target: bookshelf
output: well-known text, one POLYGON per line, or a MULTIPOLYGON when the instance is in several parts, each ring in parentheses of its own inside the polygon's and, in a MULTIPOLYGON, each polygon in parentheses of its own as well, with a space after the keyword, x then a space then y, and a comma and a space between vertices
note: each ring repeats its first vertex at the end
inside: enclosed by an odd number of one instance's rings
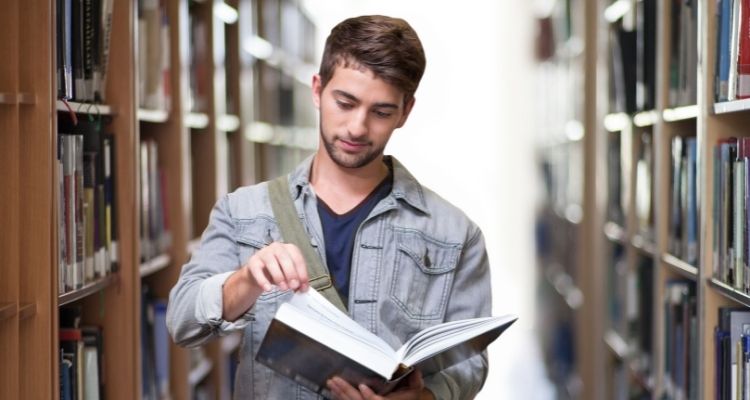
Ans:
MULTIPOLYGON (((539 63, 543 69, 551 62, 574 70, 564 77, 590 82, 580 114, 585 115, 583 165, 592 160, 594 173, 582 172, 582 187, 592 188, 596 201, 583 203, 580 229, 592 232, 587 241, 572 244, 578 259, 572 284, 580 288, 585 303, 605 304, 601 309, 589 308, 562 315, 575 325, 584 310, 592 311, 598 319, 573 333, 573 342, 601 342, 603 347, 591 346, 587 358, 578 359, 572 368, 581 380, 581 398, 722 398, 716 381, 718 364, 715 328, 721 325, 720 310, 727 307, 750 312, 750 296, 739 282, 745 267, 734 267, 727 249, 741 246, 729 231, 743 228, 740 219, 732 219, 725 200, 743 187, 729 180, 726 165, 714 161, 732 146, 735 137, 740 147, 750 125, 750 107, 747 99, 716 101, 720 18, 716 17, 722 2, 681 2, 602 0, 583 2, 557 1, 559 9, 575 9, 579 16, 551 19, 564 31, 572 19, 587 33, 583 52, 596 60, 572 65, 563 58, 551 58, 539 63)), ((554 203, 538 215, 545 225, 555 223, 554 203)), ((563 159, 558 169, 581 169, 581 163, 563 159)), ((569 94, 564 104, 545 103, 545 112, 554 112, 570 103, 569 94)), ((542 165, 555 157, 546 146, 540 146, 542 165)), ((542 246, 541 260, 564 256, 542 246)), ((554 185, 570 186, 570 182, 552 179, 554 185)), ((565 124, 548 124, 562 131, 565 124)), ((557 43, 564 43, 566 36, 557 36, 557 43)))
MULTIPOLYGON (((5 228, 0 238, 0 255, 5 261, 0 269, 0 351, 4 359, 0 374, 0 398, 61 398, 60 336, 62 317, 72 309, 80 310, 80 326, 99 326, 102 339, 103 395, 113 400, 142 398, 144 360, 154 357, 144 348, 141 331, 151 312, 141 300, 144 289, 153 300, 166 299, 206 224, 210 210, 217 198, 238 186, 250 184, 284 171, 305 153, 297 145, 315 122, 313 105, 294 101, 309 97, 309 88, 300 82, 299 71, 310 73, 316 52, 314 26, 297 0, 179 0, 148 3, 159 7, 149 10, 159 21, 160 62, 142 64, 150 46, 148 30, 141 30, 138 0, 113 1, 105 101, 60 100, 58 96, 57 57, 58 46, 58 0, 9 0, 0 16, 0 57, 18 62, 0 64, 0 126, 4 135, 0 152, 0 167, 5 174, 0 187, 0 222, 5 228), (59 230, 57 222, 67 214, 60 202, 66 199, 57 162, 60 132, 68 126, 75 115, 79 121, 95 121, 112 139, 111 153, 113 190, 112 233, 118 244, 112 271, 85 281, 73 290, 60 292, 59 284, 66 279, 65 251, 67 230, 59 230), (262 88, 258 73, 265 62, 248 51, 248 41, 263 39, 267 31, 277 31, 278 41, 271 41, 276 59, 277 84, 262 88), (282 141, 260 143, 250 139, 249 127, 261 122, 282 126, 291 133, 282 141), (259 100, 268 96, 285 99, 285 117, 259 118, 259 100), (195 61, 191 30, 197 20, 202 26, 204 58, 195 61), (153 79, 152 65, 160 65, 158 93, 141 90, 141 79, 153 79), (192 78, 200 75, 201 107, 195 107, 192 78), (269 21, 262 9, 286 10, 269 21)), ((203 395, 218 399, 231 397, 233 367, 242 338, 237 334, 205 345, 196 356, 188 350, 169 345, 169 397, 183 400, 203 395)))

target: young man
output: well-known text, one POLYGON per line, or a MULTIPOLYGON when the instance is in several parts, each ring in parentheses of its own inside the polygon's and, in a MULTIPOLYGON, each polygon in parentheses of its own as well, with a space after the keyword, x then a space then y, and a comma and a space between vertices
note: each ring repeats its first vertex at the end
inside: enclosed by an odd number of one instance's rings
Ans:
MULTIPOLYGON (((329 270, 332 281, 353 319, 396 348, 417 331, 445 321, 491 315, 489 267, 483 237, 478 227, 459 210, 423 186, 393 157, 383 155, 384 149, 394 130, 404 125, 414 104, 414 95, 425 68, 424 52, 416 34, 404 20, 380 16, 364 16, 343 21, 332 30, 326 44, 319 75, 312 77, 313 100, 320 113, 320 144, 317 152, 288 176, 288 190, 297 212, 315 250, 329 270)), ((181 277, 170 294, 167 324, 176 343, 192 347, 239 329, 244 333, 235 391, 239 399, 315 399, 319 396, 253 360, 278 306, 295 292, 310 287, 308 269, 299 248, 283 241, 269 199, 267 182, 240 189, 220 199, 213 210, 199 250, 183 268, 181 277)), ((408 382, 384 398, 399 399, 468 399, 480 390, 487 375, 487 358, 484 352, 429 377, 414 372, 408 382)), ((327 382, 333 396, 342 399, 382 399, 365 386, 354 387, 336 376, 327 382)))

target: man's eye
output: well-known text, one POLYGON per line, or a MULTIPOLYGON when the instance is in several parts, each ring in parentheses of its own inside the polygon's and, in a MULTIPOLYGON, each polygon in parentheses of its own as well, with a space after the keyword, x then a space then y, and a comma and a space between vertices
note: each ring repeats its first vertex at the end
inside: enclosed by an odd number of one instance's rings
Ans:
POLYGON ((353 108, 353 105, 349 103, 339 101, 335 102, 337 103, 338 107, 344 110, 349 110, 353 108))
POLYGON ((391 116, 392 114, 387 112, 379 111, 374 111, 377 117, 382 118, 387 118, 391 116))

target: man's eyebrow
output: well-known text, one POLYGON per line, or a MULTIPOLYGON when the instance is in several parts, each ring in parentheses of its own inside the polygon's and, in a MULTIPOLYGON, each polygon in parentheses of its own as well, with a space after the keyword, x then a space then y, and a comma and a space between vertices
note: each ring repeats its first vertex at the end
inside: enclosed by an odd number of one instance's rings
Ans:
POLYGON ((333 90, 333 92, 335 95, 344 97, 352 101, 356 102, 360 102, 358 98, 357 98, 353 95, 347 92, 340 90, 333 90))
MULTIPOLYGON (((347 92, 340 90, 336 89, 332 91, 334 95, 344 97, 349 100, 358 103, 361 101, 358 98, 351 94, 347 92)), ((374 103, 373 108, 387 108, 398 109, 399 107, 397 104, 384 102, 374 103)))

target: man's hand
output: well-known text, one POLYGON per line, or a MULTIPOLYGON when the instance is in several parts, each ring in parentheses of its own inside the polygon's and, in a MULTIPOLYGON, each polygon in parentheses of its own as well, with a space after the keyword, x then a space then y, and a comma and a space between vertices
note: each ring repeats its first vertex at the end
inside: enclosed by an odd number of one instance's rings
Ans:
POLYGON ((271 290, 274 284, 282 290, 291 289, 305 291, 309 284, 306 264, 301 252, 296 245, 274 242, 254 254, 243 267, 247 272, 254 285, 265 291, 271 290))
POLYGON ((281 290, 305 291, 309 286, 309 281, 306 263, 299 248, 293 244, 274 242, 252 255, 239 270, 232 274, 224 283, 222 296, 223 300, 223 319, 227 321, 234 321, 250 309, 263 292, 271 290, 274 284, 281 290))
POLYGON ((387 399, 394 400, 435 400, 432 392, 424 387, 424 382, 420 371, 416 369, 409 377, 408 386, 395 390, 384 397, 378 395, 372 390, 364 384, 360 384, 358 389, 352 386, 340 377, 334 377, 328 381, 327 386, 337 400, 383 400, 387 399))

